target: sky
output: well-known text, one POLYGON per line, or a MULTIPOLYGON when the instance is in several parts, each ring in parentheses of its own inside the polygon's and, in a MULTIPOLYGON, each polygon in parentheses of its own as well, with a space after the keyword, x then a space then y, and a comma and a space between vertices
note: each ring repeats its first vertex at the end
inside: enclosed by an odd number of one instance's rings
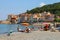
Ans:
POLYGON ((41 7, 48 4, 52 4, 55 3, 60 2, 60 0, 0 0, 0 20, 3 20, 7 19, 8 15, 10 14, 14 14, 18 15, 18 14, 26 12, 26 10, 30 10, 36 7, 41 7))

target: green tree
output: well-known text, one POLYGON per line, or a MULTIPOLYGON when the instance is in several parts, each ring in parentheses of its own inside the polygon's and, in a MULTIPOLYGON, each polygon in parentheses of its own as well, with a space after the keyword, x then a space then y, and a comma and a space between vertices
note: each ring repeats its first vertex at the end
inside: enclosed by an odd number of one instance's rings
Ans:
POLYGON ((34 8, 31 10, 27 10, 27 13, 38 13, 46 11, 48 12, 48 11, 56 15, 60 15, 60 2, 57 3, 46 5, 42 7, 38 7, 34 8))

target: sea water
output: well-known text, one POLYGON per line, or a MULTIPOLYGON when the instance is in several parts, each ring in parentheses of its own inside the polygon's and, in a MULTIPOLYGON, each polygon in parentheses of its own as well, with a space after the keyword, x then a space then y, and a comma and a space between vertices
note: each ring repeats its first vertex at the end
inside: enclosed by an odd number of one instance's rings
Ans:
MULTIPOLYGON (((18 24, 0 24, 0 34, 3 34, 11 32, 9 31, 13 32, 17 32, 17 27, 19 26, 20 29, 25 30, 26 27, 22 25, 18 24)), ((29 28, 32 28, 34 26, 30 25, 29 28)))

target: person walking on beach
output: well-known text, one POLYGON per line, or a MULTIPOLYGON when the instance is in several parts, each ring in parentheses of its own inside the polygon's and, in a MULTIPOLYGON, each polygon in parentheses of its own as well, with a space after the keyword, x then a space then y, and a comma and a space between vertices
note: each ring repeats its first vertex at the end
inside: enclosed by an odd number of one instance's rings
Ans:
POLYGON ((11 36, 10 35, 12 32, 12 30, 10 30, 7 35, 7 36, 11 36))
POLYGON ((19 29, 19 25, 17 28, 18 33, 20 30, 19 29))

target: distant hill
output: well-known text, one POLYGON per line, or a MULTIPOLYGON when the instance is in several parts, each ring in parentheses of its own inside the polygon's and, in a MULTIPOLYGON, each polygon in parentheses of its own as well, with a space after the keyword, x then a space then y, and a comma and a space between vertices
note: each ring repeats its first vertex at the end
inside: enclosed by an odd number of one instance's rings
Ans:
POLYGON ((49 12, 48 11, 54 14, 59 15, 60 15, 60 2, 57 3, 46 5, 42 7, 38 7, 34 8, 31 10, 27 10, 27 13, 40 13, 45 11, 49 12))

